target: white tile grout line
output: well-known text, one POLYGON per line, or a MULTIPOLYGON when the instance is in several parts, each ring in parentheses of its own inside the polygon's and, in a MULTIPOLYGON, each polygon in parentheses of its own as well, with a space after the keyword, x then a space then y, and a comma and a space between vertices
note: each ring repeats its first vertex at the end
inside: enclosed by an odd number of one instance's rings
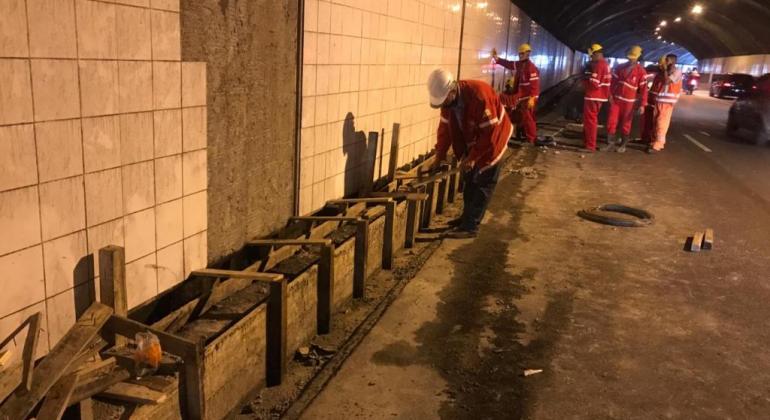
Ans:
POLYGON ((695 145, 701 149, 705 152, 710 153, 712 152, 712 150, 703 144, 698 141, 690 135, 688 134, 684 134, 685 139, 686 138, 695 145))

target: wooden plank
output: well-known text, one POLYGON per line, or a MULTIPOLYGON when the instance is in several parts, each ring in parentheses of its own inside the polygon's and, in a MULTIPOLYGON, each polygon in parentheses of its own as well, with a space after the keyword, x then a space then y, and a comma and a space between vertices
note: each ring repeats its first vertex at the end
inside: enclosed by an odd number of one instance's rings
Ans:
POLYGON ((357 217, 335 216, 301 216, 297 217, 291 217, 291 220, 306 221, 311 221, 318 222, 316 221, 324 222, 328 221, 345 222, 355 222, 360 219, 357 217))
POLYGON ((353 297, 360 299, 365 298, 365 285, 367 269, 368 239, 369 224, 368 220, 360 220, 356 222, 356 230, 354 256, 354 269, 353 292, 353 297))
MULTIPOLYGON (((366 210, 366 203, 362 202, 352 203, 354 205, 349 205, 342 215, 345 217, 355 217, 359 216, 362 212, 366 210)), ((350 202, 345 204, 351 204, 350 202)))
POLYGON ((22 353, 22 363, 23 367, 22 382, 22 388, 28 391, 31 389, 33 378, 33 370, 40 330, 40 325, 41 313, 37 312, 28 318, 28 330, 22 353))
MULTIPOLYGON (((128 312, 126 283, 125 272, 125 253, 123 248, 115 245, 111 245, 100 249, 98 255, 99 260, 100 290, 100 302, 112 308, 115 314, 122 316, 126 316, 128 312)), ((123 337, 114 337, 114 344, 118 346, 122 346, 126 344, 126 339, 123 337)))
POLYGON ((14 392, 0 409, 0 418, 22 419, 28 416, 37 404, 68 369, 73 360, 100 330, 108 320, 113 312, 111 308, 99 303, 93 303, 51 351, 33 371, 33 377, 32 386, 29 392, 14 392))
POLYGON ((93 403, 93 401, 91 398, 87 398, 79 402, 78 404, 76 417, 78 414, 80 420, 94 420, 95 418, 93 403))
POLYGON ((8 366, 13 354, 13 353, 10 349, 8 350, 0 351, 0 372, 1 372, 8 366))
POLYGON ((703 250, 711 250, 713 249, 714 239, 714 230, 711 228, 709 228, 705 230, 703 241, 701 246, 703 250))
POLYGON ((167 398, 167 394, 156 391, 140 385, 123 382, 115 384, 98 394, 98 396, 132 403, 143 404, 158 404, 164 402, 167 398))
POLYGON ((393 255, 394 250, 393 248, 394 230, 396 203, 395 201, 389 201, 386 205, 385 222, 383 236, 382 259, 382 268, 388 270, 392 269, 393 255))
POLYGON ((218 269, 202 269, 192 271, 191 275, 195 276, 208 277, 229 278, 233 278, 251 280, 270 282, 282 280, 282 274, 266 273, 251 271, 224 270, 218 269))
POLYGON ((334 231, 339 227, 339 222, 335 221, 330 221, 321 224, 312 229, 309 236, 312 239, 320 239, 324 238, 330 234, 334 231))
POLYGON ((322 247, 320 258, 318 265, 317 290, 317 330, 318 334, 329 334, 331 327, 333 306, 334 274, 334 244, 322 247))
POLYGON ((82 378, 95 375, 107 371, 112 370, 116 363, 116 359, 114 357, 110 357, 106 359, 88 363, 78 366, 73 372, 82 378))
POLYGON ((328 239, 260 239, 258 240, 249 240, 246 244, 250 246, 275 246, 298 245, 302 246, 323 245, 327 245, 332 241, 328 239))
POLYGON ((276 386, 281 384, 286 368, 286 349, 287 311, 288 283, 284 278, 282 281, 270 283, 270 288, 266 313, 266 378, 267 386, 276 386))
POLYGON ((186 324, 190 318, 194 310, 197 306, 201 298, 197 298, 182 306, 182 307, 170 313, 150 326, 156 329, 173 333, 186 324))
POLYGON ((124 368, 118 368, 108 374, 95 377, 81 383, 78 383, 69 400, 68 405, 73 405, 89 398, 115 384, 123 381, 131 377, 130 372, 124 368))
POLYGON ((692 252, 699 252, 701 249, 701 245, 703 241, 704 237, 704 232, 695 232, 692 237, 691 243, 689 245, 689 250, 692 252))
POLYGON ((152 375, 140 378, 130 378, 124 382, 126 382, 147 387, 148 388, 159 392, 168 393, 173 392, 173 389, 177 387, 177 381, 175 377, 171 376, 152 375))
POLYGON ((424 193, 404 191, 396 191, 394 192, 373 192, 371 197, 386 197, 396 199, 416 200, 418 201, 427 199, 428 195, 424 193))
POLYGON ((59 420, 68 406, 68 402, 74 390, 78 378, 78 374, 70 374, 63 377, 56 382, 47 394, 43 403, 36 417, 39 420, 59 420))
POLYGON ((286 245, 276 249, 272 247, 264 261, 264 263, 260 269, 260 271, 266 271, 270 270, 279 264, 283 261, 289 258, 301 249, 301 246, 296 246, 286 245))
POLYGON ((437 192, 438 194, 435 181, 426 185, 426 191, 429 197, 425 202, 425 203, 422 215, 421 228, 425 229, 429 228, 433 217, 435 213, 437 197, 437 192))
POLYGON ((458 188, 458 182, 460 175, 459 173, 451 173, 448 180, 447 193, 447 202, 452 203, 454 202, 458 193, 459 193, 458 188))
POLYGON ((21 363, 17 363, 4 369, 0 375, 0 402, 3 401, 18 388, 21 382, 23 368, 21 363))
POLYGON ((438 183, 438 187, 436 205, 436 214, 442 214, 445 207, 447 194, 447 186, 448 182, 447 178, 442 178, 438 183))
POLYGON ((399 143, 400 131, 400 123, 394 123, 393 125, 390 152, 389 159, 389 163, 387 177, 388 182, 392 182, 395 178, 396 170, 398 162, 399 143))
POLYGON ((337 199, 328 201, 328 203, 333 204, 357 204, 361 203, 372 204, 384 204, 389 201, 392 201, 388 198, 382 198, 371 197, 367 198, 359 198, 337 199))

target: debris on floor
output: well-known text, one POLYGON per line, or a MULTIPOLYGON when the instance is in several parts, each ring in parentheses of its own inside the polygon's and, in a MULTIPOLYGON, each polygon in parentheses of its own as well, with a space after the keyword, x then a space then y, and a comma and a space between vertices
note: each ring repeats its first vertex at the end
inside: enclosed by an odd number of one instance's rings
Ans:
POLYGON ((308 348, 308 346, 298 348, 294 359, 308 366, 317 366, 329 360, 336 353, 336 349, 315 344, 311 344, 308 348))
POLYGON ((539 177, 539 173, 537 169, 533 167, 521 167, 523 168, 513 169, 509 170, 509 173, 515 173, 523 176, 530 179, 535 179, 539 177))
POLYGON ((527 369, 525 370, 524 371, 524 376, 526 377, 541 373, 543 372, 543 369, 527 369))
POLYGON ((691 252, 699 252, 702 250, 713 250, 714 234, 713 229, 709 228, 704 231, 700 232, 696 232, 691 236, 687 238, 685 245, 685 250, 691 252))

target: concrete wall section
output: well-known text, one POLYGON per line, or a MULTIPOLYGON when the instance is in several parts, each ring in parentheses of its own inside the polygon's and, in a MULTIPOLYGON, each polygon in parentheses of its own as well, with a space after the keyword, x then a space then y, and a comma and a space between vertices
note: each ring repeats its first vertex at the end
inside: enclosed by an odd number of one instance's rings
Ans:
MULTIPOLYGON (((39 311, 44 315, 39 348, 41 355, 54 346, 98 293, 94 278, 98 273, 98 249, 107 245, 125 246, 128 305, 134 307, 183 280, 188 271, 206 266, 207 196, 206 81, 206 63, 181 62, 179 1, 106 2, 85 0, 11 0, 0 3, 0 233, 0 337, 4 337, 30 314, 39 311)), ((17 348, 13 354, 17 359, 21 353, 17 348)))
POLYGON ((209 143, 208 168, 210 187, 208 215, 211 225, 217 227, 208 233, 209 261, 216 260, 240 248, 247 239, 268 234, 286 223, 287 218, 293 215, 296 105, 298 2, 263 0, 182 0, 182 54, 185 60, 207 61, 209 71, 207 80, 209 103, 208 123, 209 143))
POLYGON ((770 55, 749 55, 707 59, 699 61, 700 71, 705 74, 744 73, 758 77, 765 74, 770 73, 770 55))

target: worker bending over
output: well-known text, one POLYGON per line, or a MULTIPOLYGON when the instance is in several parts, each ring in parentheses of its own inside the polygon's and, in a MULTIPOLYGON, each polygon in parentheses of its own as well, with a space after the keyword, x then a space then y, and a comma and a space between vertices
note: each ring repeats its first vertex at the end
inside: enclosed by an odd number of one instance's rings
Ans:
POLYGON ((492 56, 496 63, 514 72, 514 84, 515 96, 517 97, 516 110, 513 114, 517 117, 514 122, 521 127, 528 142, 534 144, 537 139, 537 130, 535 110, 540 91, 539 71, 530 58, 532 49, 530 45, 525 43, 520 46, 518 50, 519 54, 519 61, 515 62, 500 58, 497 53, 496 49, 492 49, 492 56))
POLYGON ((612 76, 608 64, 603 55, 602 46, 594 43, 588 51, 591 58, 587 68, 584 81, 585 91, 583 116, 584 132, 584 144, 585 148, 592 152, 596 150, 596 143, 598 127, 598 118, 602 105, 608 101, 612 76))
POLYGON ((626 151, 626 146, 630 140, 634 111, 637 99, 641 96, 641 102, 638 112, 643 115, 647 102, 647 91, 646 72, 639 61, 642 51, 640 46, 632 46, 626 54, 629 61, 616 67, 612 72, 611 93, 611 98, 607 120, 607 146, 602 150, 610 151, 616 148, 616 133, 619 124, 621 128, 621 140, 616 152, 622 153, 626 151))
POLYGON ((505 111, 498 95, 490 85, 482 81, 468 80, 456 81, 448 70, 438 69, 429 74, 428 87, 431 107, 441 109, 440 122, 437 133, 436 154, 432 170, 436 168, 445 161, 450 145, 464 173, 464 205, 461 217, 449 223, 455 228, 445 236, 452 238, 471 238, 477 235, 478 227, 484 215, 498 180, 501 160, 507 147, 507 141, 512 135, 513 127, 505 111))
POLYGON ((655 103, 652 136, 652 142, 648 148, 648 153, 655 153, 661 151, 664 147, 666 142, 666 138, 674 108, 682 91, 682 72, 676 66, 678 57, 674 54, 670 54, 660 61, 660 70, 653 81, 651 91, 651 95, 654 99, 655 103))

